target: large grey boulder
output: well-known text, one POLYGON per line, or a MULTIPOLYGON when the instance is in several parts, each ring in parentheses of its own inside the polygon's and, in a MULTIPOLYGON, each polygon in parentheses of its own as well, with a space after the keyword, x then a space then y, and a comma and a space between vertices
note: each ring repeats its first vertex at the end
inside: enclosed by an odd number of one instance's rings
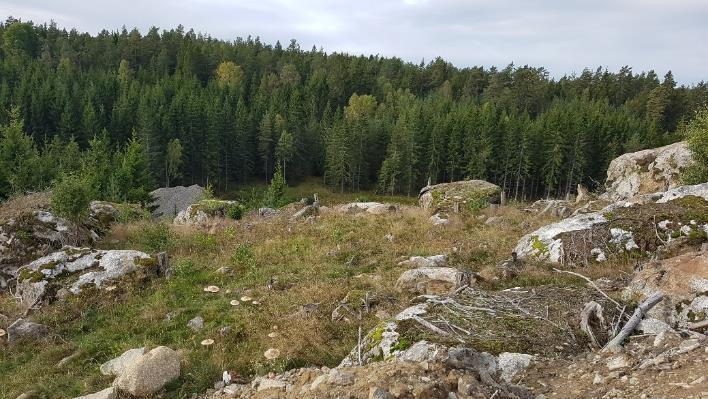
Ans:
POLYGON ((608 167, 606 186, 606 195, 612 200, 617 201, 631 198, 637 195, 664 191, 680 186, 681 174, 693 161, 692 154, 684 141, 662 147, 624 154, 613 160, 608 167))
POLYGON ((134 361, 126 366, 118 378, 114 381, 113 386, 119 390, 135 396, 142 397, 152 395, 160 391, 165 385, 178 378, 180 374, 180 361, 179 354, 175 351, 167 347, 160 346, 139 357, 134 361))
POLYGON ((497 359, 497 362, 500 372, 501 379, 507 382, 511 382, 513 377, 514 377, 520 372, 526 369, 531 363, 533 359, 533 356, 528 354, 514 353, 505 352, 500 354, 497 359))
POLYGON ((463 212, 469 209, 478 209, 486 207, 490 204, 499 203, 501 194, 501 188, 494 184, 481 180, 467 180, 440 184, 424 187, 419 194, 419 205, 424 209, 431 209, 433 213, 444 212, 463 212))
POLYGON ((141 266, 158 266, 156 260, 146 253, 133 250, 99 250, 66 246, 61 250, 38 259, 19 269, 17 275, 17 290, 24 306, 30 307, 55 298, 45 296, 49 293, 57 294, 61 290, 73 294, 79 294, 84 286, 92 285, 99 289, 104 288, 108 282, 117 279, 137 270, 141 266), (57 279, 60 277, 69 276, 69 278, 57 279))
POLYGON ((204 224, 213 218, 220 219, 224 219, 228 217, 235 217, 240 218, 243 207, 238 202, 225 200, 208 199, 197 202, 189 206, 184 210, 179 212, 173 221, 174 224, 179 225, 199 226, 204 224))
POLYGON ((188 187, 180 186, 165 188, 160 188, 155 190, 150 193, 154 200, 152 206, 155 207, 153 214, 157 216, 175 217, 179 212, 183 211, 193 204, 204 198, 205 193, 203 188, 198 185, 193 185, 188 187))

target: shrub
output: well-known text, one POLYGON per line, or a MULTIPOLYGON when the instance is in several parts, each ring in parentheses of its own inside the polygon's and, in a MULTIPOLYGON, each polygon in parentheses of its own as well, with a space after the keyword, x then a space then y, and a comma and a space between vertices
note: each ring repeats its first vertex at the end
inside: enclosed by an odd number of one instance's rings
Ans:
POLYGON ((131 241, 135 242, 143 248, 149 251, 156 252, 166 251, 173 248, 177 238, 176 234, 172 231, 168 225, 164 223, 152 223, 143 225, 131 238, 131 241))
POLYGON ((688 168, 683 179, 685 184, 698 184, 708 181, 708 107, 704 107, 703 109, 698 111, 692 121, 685 128, 684 134, 688 142, 688 146, 692 152, 694 160, 694 164, 688 168))

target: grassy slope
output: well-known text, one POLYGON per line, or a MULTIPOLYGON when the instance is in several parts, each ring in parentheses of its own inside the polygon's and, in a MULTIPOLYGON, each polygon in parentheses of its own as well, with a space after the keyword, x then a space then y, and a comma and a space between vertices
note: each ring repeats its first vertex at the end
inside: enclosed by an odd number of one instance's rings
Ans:
MULTIPOLYGON (((398 215, 356 217, 332 214, 323 216, 314 223, 292 222, 283 218, 265 221, 223 222, 209 231, 178 229, 146 222, 117 226, 105 242, 104 247, 135 248, 150 251, 169 249, 176 272, 172 279, 134 277, 132 281, 111 292, 86 292, 80 297, 48 306, 34 317, 51 327, 54 337, 44 344, 23 344, 0 350, 0 398, 12 398, 33 388, 50 398, 71 397, 97 391, 109 385, 112 379, 101 375, 97 370, 100 364, 133 347, 165 345, 185 352, 182 376, 169 387, 167 397, 184 397, 205 391, 227 369, 245 376, 304 365, 336 365, 356 343, 357 323, 332 322, 329 315, 338 302, 352 290, 372 293, 382 299, 378 308, 394 314, 408 304, 408 298, 394 291, 394 282, 404 269, 396 263, 403 257, 456 252, 455 261, 458 267, 489 273, 498 260, 506 258, 520 236, 547 221, 529 219, 520 211, 509 208, 501 211, 506 223, 491 227, 473 218, 455 221, 445 229, 431 226, 424 211, 410 208, 398 215), (307 303, 319 303, 319 310, 311 317, 289 317, 307 303), (229 302, 246 294, 260 301, 260 305, 231 306, 229 302), (205 329, 195 333, 186 326, 187 321, 198 315, 205 319, 205 329), (284 355, 274 361, 267 361, 261 354, 271 346, 280 349, 284 355), (54 366, 59 360, 78 351, 81 355, 62 370, 54 366), (206 285, 217 285, 222 290, 215 294, 202 292, 206 285), (206 337, 217 341, 206 349, 199 344, 206 337), (274 290, 266 288, 271 276, 278 279, 274 290), (216 272, 223 266, 231 268, 231 273, 216 272), (232 329, 222 336, 219 331, 226 325, 232 329), (384 238, 389 232, 395 236, 392 243, 384 238), (277 338, 266 336, 277 327, 277 338)), ((353 199, 401 201, 410 203, 412 199, 329 193, 315 183, 307 183, 290 192, 294 198, 317 191, 324 204, 345 202, 353 199)), ((506 282, 504 286, 547 284, 578 284, 568 276, 549 272, 547 268, 532 266, 516 280, 506 282)), ((13 320, 19 312, 8 295, 0 298, 0 312, 13 320)), ((363 316, 362 324, 365 331, 379 322, 373 314, 363 316)), ((588 273, 596 277, 613 271, 611 265, 588 273)))

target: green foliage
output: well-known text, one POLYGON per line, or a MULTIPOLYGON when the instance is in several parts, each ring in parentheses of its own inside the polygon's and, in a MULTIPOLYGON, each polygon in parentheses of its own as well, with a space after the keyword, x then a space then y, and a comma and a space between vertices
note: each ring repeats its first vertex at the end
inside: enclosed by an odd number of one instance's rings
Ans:
POLYGON ((151 252, 158 252, 172 250, 176 244, 177 236, 166 223, 146 223, 139 228, 136 232, 129 237, 129 241, 130 241, 136 244, 141 248, 151 252))
POLYGON ((693 155, 694 163, 688 170, 684 178, 685 184, 696 184, 708 182, 708 107, 705 107, 698 111, 690 123, 685 128, 684 134, 688 142, 689 147, 693 155))
POLYGON ((296 42, 286 50, 252 39, 224 41, 178 28, 158 32, 120 31, 107 40, 105 35, 78 35, 50 24, 41 26, 10 19, 0 26, 0 126, 24 118, 23 133, 34 140, 21 145, 26 154, 11 162, 12 171, 0 176, 0 198, 16 191, 46 188, 61 173, 76 173, 78 166, 102 199, 145 203, 158 180, 172 186, 176 180, 203 185, 211 181, 216 192, 224 192, 255 177, 269 182, 278 163, 290 183, 315 175, 340 192, 377 189, 380 193, 414 195, 429 179, 434 183, 472 178, 486 179, 503 187, 510 199, 566 195, 580 182, 593 189, 604 179, 609 161, 624 152, 676 141, 675 129, 708 99, 707 86, 678 87, 670 71, 661 80, 653 71, 637 73, 626 67, 615 73, 600 69, 554 80, 543 67, 458 68, 439 58, 425 65, 406 63, 397 58, 363 57, 301 50, 296 42), (8 111, 17 104, 22 115, 8 111))
POLYGON ((25 133, 23 121, 18 106, 10 109, 10 119, 8 124, 0 127, 0 198, 36 187, 41 183, 37 181, 37 168, 39 164, 38 153, 30 136, 25 133))
POLYGON ((52 209, 58 216, 64 217, 77 223, 81 221, 88 215, 90 202, 93 198, 91 197, 92 191, 87 180, 80 176, 64 175, 53 188, 51 197, 52 209))
POLYGON ((287 204, 286 193, 287 185, 284 176, 280 167, 277 167, 272 179, 263 199, 263 206, 268 207, 277 208, 287 204))

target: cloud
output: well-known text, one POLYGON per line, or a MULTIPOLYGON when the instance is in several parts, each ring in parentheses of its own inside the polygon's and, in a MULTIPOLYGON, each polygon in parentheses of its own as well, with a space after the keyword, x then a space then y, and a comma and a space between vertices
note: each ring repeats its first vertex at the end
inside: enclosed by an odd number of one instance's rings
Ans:
POLYGON ((161 0, 147 1, 125 0, 120 2, 97 0, 91 2, 76 0, 0 0, 0 8, 5 14, 41 22, 53 19, 61 26, 96 33, 103 29, 115 30, 124 25, 145 31, 152 25, 168 29, 180 24, 225 40, 258 35, 265 41, 287 43, 294 37, 304 49, 316 45, 330 52, 343 51, 359 54, 376 54, 399 57, 415 63, 441 56, 460 67, 477 65, 502 67, 512 61, 518 65, 546 66, 553 77, 582 72, 582 68, 604 66, 614 71, 626 64, 638 71, 652 69, 661 74, 671 69, 679 82, 692 83, 707 79, 704 64, 708 57, 708 46, 697 45, 708 33, 708 2, 701 0, 675 0, 670 3, 659 0, 598 0, 591 2, 556 0, 529 1, 525 0, 362 0, 355 2, 324 0, 161 0))

